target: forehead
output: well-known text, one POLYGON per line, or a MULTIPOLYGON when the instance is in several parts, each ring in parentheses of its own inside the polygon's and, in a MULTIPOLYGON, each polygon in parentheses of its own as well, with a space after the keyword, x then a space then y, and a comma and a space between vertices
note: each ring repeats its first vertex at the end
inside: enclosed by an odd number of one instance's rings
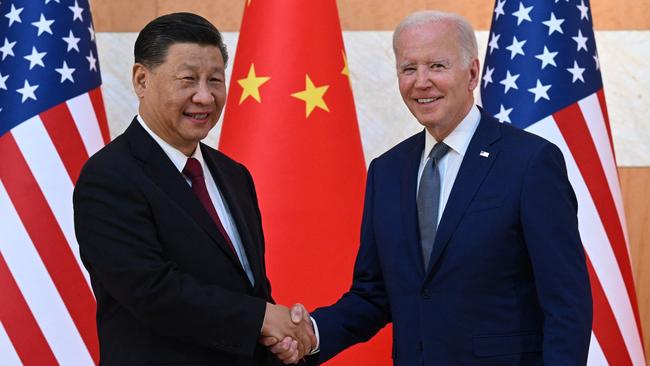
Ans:
POLYGON ((211 45, 203 45, 195 43, 173 43, 168 47, 166 57, 162 65, 175 68, 178 67, 208 66, 214 68, 224 69, 224 63, 222 55, 218 47, 211 45))
POLYGON ((430 57, 451 57, 459 52, 460 47, 454 25, 450 22, 443 21, 441 22, 431 22, 407 26, 398 34, 395 44, 395 51, 397 59, 416 57, 422 57, 426 55, 430 57))

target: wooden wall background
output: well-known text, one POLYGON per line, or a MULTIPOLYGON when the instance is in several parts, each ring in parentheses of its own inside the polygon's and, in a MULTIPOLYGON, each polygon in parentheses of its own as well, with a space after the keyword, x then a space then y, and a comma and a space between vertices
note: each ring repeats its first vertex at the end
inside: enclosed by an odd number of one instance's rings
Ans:
MULTIPOLYGON (((159 15, 179 11, 188 11, 198 13, 212 21, 221 31, 238 31, 246 0, 101 0, 90 0, 96 32, 137 32, 149 21, 159 15)), ((619 172, 627 221, 631 255, 644 334, 646 355, 650 359, 650 165, 641 167, 619 167, 619 172)), ((489 30, 494 1, 488 0, 456 0, 451 2, 438 0, 337 0, 343 30, 392 30, 403 17, 415 10, 436 9, 458 12, 467 17, 478 30, 489 30)), ((592 0, 591 4, 596 30, 635 30, 650 31, 650 1, 622 0, 592 0)))

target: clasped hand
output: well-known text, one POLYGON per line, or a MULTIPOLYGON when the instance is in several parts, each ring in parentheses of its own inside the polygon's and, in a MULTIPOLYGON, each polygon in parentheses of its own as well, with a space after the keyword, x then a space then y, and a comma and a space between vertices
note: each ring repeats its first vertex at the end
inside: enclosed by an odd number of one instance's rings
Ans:
POLYGON ((283 363, 287 364, 296 363, 312 350, 316 347, 316 337, 314 333, 309 314, 302 304, 296 304, 290 309, 284 306, 267 303, 260 339, 260 343, 268 347, 283 363))

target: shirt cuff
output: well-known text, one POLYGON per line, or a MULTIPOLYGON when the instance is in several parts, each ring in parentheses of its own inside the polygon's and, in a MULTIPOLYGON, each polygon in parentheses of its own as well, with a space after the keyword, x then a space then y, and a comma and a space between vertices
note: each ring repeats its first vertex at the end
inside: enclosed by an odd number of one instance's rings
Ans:
POLYGON ((313 326, 314 333, 316 337, 316 346, 307 354, 309 355, 313 355, 319 352, 320 350, 320 337, 318 327, 316 322, 314 318, 310 316, 312 326, 313 326))

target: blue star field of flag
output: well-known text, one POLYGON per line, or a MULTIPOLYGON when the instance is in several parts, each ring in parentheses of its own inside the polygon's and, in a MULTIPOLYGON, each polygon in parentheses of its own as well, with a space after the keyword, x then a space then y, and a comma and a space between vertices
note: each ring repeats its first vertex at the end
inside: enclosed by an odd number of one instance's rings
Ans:
POLYGON ((483 107, 500 121, 511 123, 524 128, 573 103, 600 90, 602 82, 592 23, 592 19, 588 0, 496 0, 480 88, 483 107))
POLYGON ((54 106, 97 87, 101 84, 101 80, 94 33, 88 0, 0 0, 0 136, 22 122, 54 106))

